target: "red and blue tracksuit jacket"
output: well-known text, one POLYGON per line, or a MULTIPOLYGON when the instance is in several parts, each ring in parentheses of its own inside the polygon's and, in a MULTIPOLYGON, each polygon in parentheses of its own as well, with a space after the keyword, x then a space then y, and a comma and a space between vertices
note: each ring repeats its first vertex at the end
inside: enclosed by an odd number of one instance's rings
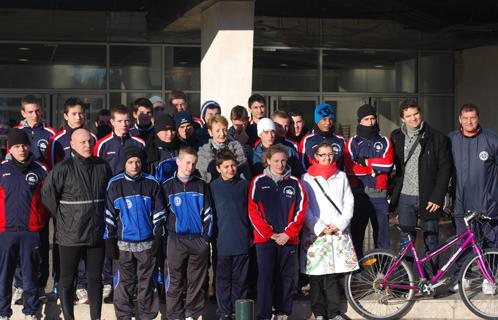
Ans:
POLYGON ((248 199, 248 205, 249 217, 254 228, 254 243, 266 243, 274 233, 280 233, 285 232, 289 237, 288 244, 295 245, 299 244, 299 233, 304 223, 308 200, 302 184, 300 180, 294 176, 288 175, 281 180, 276 182, 270 177, 264 173, 255 177, 250 184, 248 199))
POLYGON ((348 175, 352 189, 362 189, 366 187, 383 190, 387 189, 389 175, 392 170, 394 159, 393 146, 389 138, 379 135, 372 139, 361 137, 356 135, 348 139, 346 146, 346 151, 344 157, 346 172, 348 175), (357 162, 362 158, 367 159, 368 165, 363 166, 357 162))
POLYGON ((46 223, 48 218, 48 212, 41 200, 41 189, 44 181, 48 174, 47 169, 41 162, 33 161, 24 171, 15 165, 12 160, 5 160, 0 165, 0 232, 25 231, 37 232, 42 230, 46 223))
POLYGON ((57 131, 53 128, 42 122, 32 127, 29 126, 26 120, 23 120, 19 125, 15 127, 21 129, 27 133, 30 140, 30 150, 33 155, 34 159, 40 161, 45 161, 46 157, 46 153, 48 148, 50 139, 57 134, 57 131))
POLYGON ((342 136, 334 134, 330 136, 324 136, 316 132, 311 132, 302 139, 299 148, 299 153, 301 158, 302 166, 306 169, 310 167, 314 158, 314 148, 318 145, 323 142, 329 142, 332 146, 334 155, 334 159, 337 163, 337 167, 341 169, 343 165, 343 159, 345 144, 345 140, 342 136))
MULTIPOLYGON (((46 162, 50 169, 51 169, 58 163, 69 158, 71 155, 71 150, 70 143, 72 132, 76 129, 73 129, 65 125, 64 125, 62 130, 55 135, 51 137, 46 154, 46 162)), ((92 132, 93 142, 94 144, 97 140, 96 136, 92 132)))
POLYGON ((128 146, 137 146, 143 149, 145 146, 145 142, 141 138, 134 136, 129 133, 119 138, 113 131, 110 134, 97 141, 97 142, 94 148, 94 155, 103 159, 107 161, 111 168, 113 175, 117 174, 124 170, 123 157, 123 153, 124 149, 128 146))

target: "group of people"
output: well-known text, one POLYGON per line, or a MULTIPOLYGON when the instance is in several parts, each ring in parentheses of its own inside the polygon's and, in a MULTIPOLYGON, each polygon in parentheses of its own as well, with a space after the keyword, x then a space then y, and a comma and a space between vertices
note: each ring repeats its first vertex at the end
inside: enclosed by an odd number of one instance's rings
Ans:
MULTIPOLYGON (((165 303, 167 319, 197 319, 203 313, 208 287, 208 267, 212 265, 218 317, 232 320, 236 300, 247 298, 249 289, 256 289, 257 319, 284 319, 291 314, 296 274, 308 284, 311 307, 316 319, 341 319, 339 281, 344 273, 356 270, 363 251, 366 228, 371 223, 376 248, 390 249, 389 212, 397 212, 400 225, 415 226, 421 220, 425 249, 430 250, 438 244, 438 224, 448 190, 454 193, 454 219, 457 232, 464 228, 463 217, 469 210, 483 212, 498 219, 498 135, 479 126, 479 111, 475 105, 465 104, 459 111, 460 128, 446 137, 423 120, 419 103, 414 100, 403 101, 400 107, 401 126, 388 137, 381 135, 375 107, 367 104, 358 107, 356 135, 346 139, 335 132, 336 114, 332 105, 320 104, 315 107, 313 127, 308 131, 302 113, 277 110, 268 118, 264 96, 255 94, 248 98, 248 107, 236 106, 231 110, 229 120, 222 116, 220 104, 212 100, 202 103, 199 119, 188 112, 186 95, 180 91, 172 91, 166 104, 160 97, 136 99, 130 111, 124 104, 99 112, 95 121, 96 136, 85 127, 88 123, 83 102, 77 98, 69 98, 64 105, 64 127, 58 132, 43 122, 41 104, 32 96, 25 97, 21 104, 22 122, 7 133, 8 154, 0 166, 0 319, 11 318, 12 283, 22 294, 23 313, 27 319, 36 319, 49 275, 49 216, 54 222, 52 274, 65 319, 74 319, 74 302, 89 303, 91 320, 100 319, 103 300, 112 298, 117 319, 154 319, 159 311, 159 303, 165 303), (167 107, 172 107, 172 115, 165 112, 167 107)), ((497 247, 498 239, 496 223, 491 223, 483 231, 489 247, 497 247)))

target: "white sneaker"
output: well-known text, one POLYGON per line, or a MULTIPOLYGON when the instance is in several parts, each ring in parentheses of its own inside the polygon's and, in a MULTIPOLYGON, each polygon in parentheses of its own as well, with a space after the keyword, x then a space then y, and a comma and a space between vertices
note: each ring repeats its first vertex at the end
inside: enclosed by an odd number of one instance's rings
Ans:
MULTIPOLYGON (((467 279, 463 279, 462 281, 464 290, 468 290, 470 287, 470 285, 471 281, 467 279)), ((459 288, 459 286, 458 281, 457 283, 453 285, 453 286, 449 288, 449 292, 450 291, 454 293, 458 292, 459 288)))
POLYGON ((35 315, 25 315, 25 318, 23 319, 28 320, 38 320, 39 318, 35 315))
POLYGON ((493 285, 489 283, 487 279, 484 279, 482 285, 482 290, 483 294, 488 295, 494 295, 496 290, 496 285, 493 285))
POLYGON ((103 299, 109 298, 112 292, 112 286, 113 285, 107 284, 103 286, 103 299))
POLYGON ((15 288, 14 292, 12 296, 12 302, 15 304, 19 303, 18 302, 19 300, 22 304, 22 300, 23 290, 22 288, 15 288))
POLYGON ((88 294, 86 289, 82 288, 83 289, 77 289, 76 291, 76 295, 78 300, 78 304, 84 304, 88 303, 88 294))
POLYGON ((10 320, 10 318, 9 317, 1 316, 0 315, 0 320, 10 320))

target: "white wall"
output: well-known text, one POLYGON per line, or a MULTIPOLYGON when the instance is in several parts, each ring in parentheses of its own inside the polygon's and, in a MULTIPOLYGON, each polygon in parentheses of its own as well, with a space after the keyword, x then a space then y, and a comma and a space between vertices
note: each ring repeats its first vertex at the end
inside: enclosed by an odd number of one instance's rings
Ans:
POLYGON ((498 99, 498 46, 489 46, 464 50, 460 51, 455 54, 455 73, 456 111, 458 112, 459 107, 465 103, 471 102, 477 105, 480 110, 480 118, 482 126, 491 130, 498 131, 498 117, 497 113, 498 99))

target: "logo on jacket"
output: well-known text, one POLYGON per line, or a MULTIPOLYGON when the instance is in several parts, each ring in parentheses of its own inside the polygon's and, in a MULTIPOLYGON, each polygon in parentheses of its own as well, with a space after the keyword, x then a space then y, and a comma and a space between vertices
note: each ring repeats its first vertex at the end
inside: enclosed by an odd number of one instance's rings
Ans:
POLYGON ((180 207, 182 203, 182 199, 180 197, 176 196, 174 198, 174 205, 178 207, 179 205, 180 207))
POLYGON ((127 199, 126 200, 126 204, 128 209, 131 209, 133 205, 131 200, 127 199))
POLYGON ((483 151, 479 153, 479 158, 483 161, 484 161, 488 160, 489 156, 488 152, 487 151, 483 151))
POLYGON ((296 193, 294 187, 290 186, 286 186, 285 188, 284 186, 283 192, 286 197, 290 198, 294 197, 295 193, 296 193))
POLYGON ((46 150, 48 145, 48 141, 45 139, 40 139, 37 144, 38 147, 41 152, 44 153, 46 150))
POLYGON ((36 173, 30 172, 25 177, 26 182, 31 186, 35 186, 39 181, 39 177, 35 174, 36 173))
POLYGON ((333 153, 337 155, 340 154, 342 149, 340 145, 336 143, 333 143, 332 146, 333 153))
POLYGON ((375 142, 374 144, 374 148, 376 152, 380 152, 383 148, 383 144, 380 142, 375 142))

